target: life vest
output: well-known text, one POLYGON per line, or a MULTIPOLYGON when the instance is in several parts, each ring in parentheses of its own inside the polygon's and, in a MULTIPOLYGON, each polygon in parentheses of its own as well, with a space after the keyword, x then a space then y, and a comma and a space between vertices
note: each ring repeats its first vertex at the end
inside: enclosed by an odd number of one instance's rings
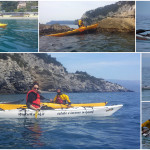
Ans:
POLYGON ((57 96, 56 101, 56 103, 61 104, 63 104, 63 99, 61 99, 61 98, 57 96))
POLYGON ((39 108, 40 106, 40 95, 33 90, 30 90, 27 94, 26 99, 26 103, 28 101, 28 97, 29 93, 33 92, 34 93, 38 96, 37 97, 32 103, 32 106, 36 108, 39 108))
POLYGON ((81 20, 79 20, 78 23, 81 27, 83 25, 83 21, 81 20))

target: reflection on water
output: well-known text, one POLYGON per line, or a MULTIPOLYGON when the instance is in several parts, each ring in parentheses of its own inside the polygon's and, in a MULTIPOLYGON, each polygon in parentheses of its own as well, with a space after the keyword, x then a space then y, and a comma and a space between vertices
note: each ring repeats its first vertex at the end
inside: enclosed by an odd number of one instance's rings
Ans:
POLYGON ((50 37, 44 36, 40 37, 40 39, 39 50, 42 52, 84 52, 134 52, 135 50, 135 36, 134 34, 120 33, 112 33, 114 34, 108 33, 99 33, 101 34, 96 34, 78 35, 71 36, 57 37, 50 37))
POLYGON ((28 130, 25 130, 22 134, 23 137, 25 141, 29 141, 29 143, 32 147, 36 148, 34 147, 38 147, 45 146, 45 143, 41 141, 41 137, 43 132, 42 129, 39 124, 37 120, 36 122, 34 119, 29 120, 31 119, 26 120, 28 119, 25 119, 24 122, 24 128, 28 130))

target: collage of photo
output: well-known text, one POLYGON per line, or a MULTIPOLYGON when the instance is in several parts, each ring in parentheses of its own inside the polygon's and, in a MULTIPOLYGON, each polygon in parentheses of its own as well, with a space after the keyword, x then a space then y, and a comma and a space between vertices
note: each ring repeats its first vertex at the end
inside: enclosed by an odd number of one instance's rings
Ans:
POLYGON ((0 149, 150 149, 150 71, 150 1, 86 1, 58 0, 54 1, 50 0, 29 0, 25 1, 21 0, 1 0, 0 3, 0 131, 0 149))

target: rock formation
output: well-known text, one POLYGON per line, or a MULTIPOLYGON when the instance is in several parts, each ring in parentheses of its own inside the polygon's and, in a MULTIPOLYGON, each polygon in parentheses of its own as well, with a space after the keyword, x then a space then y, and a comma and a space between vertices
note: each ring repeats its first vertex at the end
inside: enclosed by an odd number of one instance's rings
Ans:
POLYGON ((76 73, 68 73, 67 71, 60 62, 58 62, 54 57, 53 59, 50 55, 44 54, 30 54, 32 53, 24 54, 18 54, 12 53, 10 54, 0 54, 0 88, 0 93, 24 93, 28 91, 33 81, 38 81, 40 85, 41 90, 45 91, 49 91, 52 92, 56 90, 56 88, 60 87, 63 91, 68 92, 119 92, 117 91, 125 92, 129 91, 129 90, 117 84, 112 83, 100 78, 96 78, 92 76, 91 76, 85 72, 81 72, 77 71, 76 73))
POLYGON ((59 33, 69 31, 73 29, 65 25, 54 24, 52 25, 40 24, 39 26, 39 30, 40 36, 42 36, 55 33, 59 33))
POLYGON ((135 32, 135 2, 133 1, 121 1, 114 4, 108 5, 107 6, 98 8, 94 10, 87 11, 81 18, 84 22, 87 25, 97 23, 99 24, 99 26, 97 30, 97 32, 105 31, 112 32, 135 32))

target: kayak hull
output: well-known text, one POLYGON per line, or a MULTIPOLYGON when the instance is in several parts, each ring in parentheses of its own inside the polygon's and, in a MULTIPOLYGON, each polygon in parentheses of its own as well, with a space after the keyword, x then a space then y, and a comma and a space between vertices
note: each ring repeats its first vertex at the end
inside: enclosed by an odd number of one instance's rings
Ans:
POLYGON ((141 40, 150 40, 150 37, 141 35, 136 35, 136 39, 141 40))
POLYGON ((86 31, 90 31, 96 29, 98 25, 99 24, 95 24, 85 27, 81 27, 77 29, 74 29, 74 30, 61 33, 59 33, 47 35, 45 36, 51 36, 58 37, 72 35, 83 33, 86 31))
POLYGON ((8 24, 0 24, 0 28, 5 28, 7 25, 8 24))
MULTIPOLYGON (((22 108, 27 108, 25 104, 0 104, 0 108, 4 110, 8 110, 22 108)), ((83 104, 73 104, 70 106, 75 107, 94 107, 98 106, 96 107, 100 106, 104 106, 108 103, 106 102, 102 102, 100 103, 89 103, 85 104, 87 103, 83 104)), ((69 106, 67 105, 52 103, 43 103, 44 106, 50 107, 54 109, 66 108, 69 106)))
MULTIPOLYGON (((120 109, 123 105, 114 105, 110 106, 94 107, 75 107, 66 109, 66 108, 61 109, 45 110, 40 110, 37 118, 46 118, 63 117, 72 117, 89 116, 100 116, 98 117, 110 116, 120 109)), ((0 113, 0 118, 35 118, 35 110, 27 109, 14 109, 12 110, 1 110, 0 113)))

